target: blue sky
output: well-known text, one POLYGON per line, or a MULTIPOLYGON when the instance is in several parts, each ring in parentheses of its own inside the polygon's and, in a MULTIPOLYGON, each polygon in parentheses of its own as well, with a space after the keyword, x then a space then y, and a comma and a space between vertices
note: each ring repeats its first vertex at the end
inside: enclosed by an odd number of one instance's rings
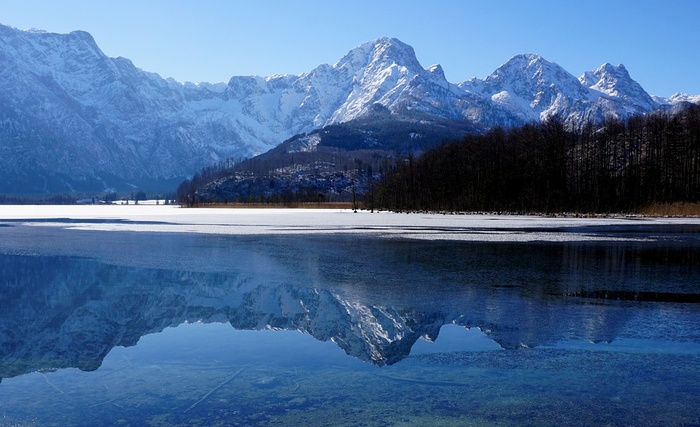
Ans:
POLYGON ((316 0, 198 0, 127 0, 111 1, 89 0, 0 0, 0 23, 24 29, 33 27, 53 32, 89 31, 106 55, 129 57, 139 68, 181 81, 226 82, 233 75, 267 75, 306 72, 323 63, 333 64, 352 48, 382 36, 395 37, 413 46, 422 65, 442 64, 449 81, 457 83, 474 76, 483 78, 518 53, 537 53, 577 76, 606 62, 625 65, 634 79, 653 95, 669 96, 677 92, 700 95, 700 0, 589 0, 583 1, 545 0, 432 0, 356 0, 350 1, 316 0))

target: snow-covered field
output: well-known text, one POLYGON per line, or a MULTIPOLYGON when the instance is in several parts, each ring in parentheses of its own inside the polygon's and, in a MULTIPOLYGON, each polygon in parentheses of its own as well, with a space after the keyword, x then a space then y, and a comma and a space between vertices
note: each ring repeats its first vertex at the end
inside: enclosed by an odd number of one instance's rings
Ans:
POLYGON ((359 233, 390 237, 491 241, 569 241, 592 240, 647 240, 657 234, 673 233, 677 228, 687 226, 696 234, 700 225, 700 218, 647 218, 635 217, 613 218, 588 218, 480 215, 404 214, 399 213, 320 209, 223 209, 209 208, 187 209, 172 205, 139 204, 135 205, 18 206, 8 205, 0 206, 0 224, 5 223, 84 230, 228 234, 280 234, 359 233), (639 233, 641 227, 645 232, 639 233))

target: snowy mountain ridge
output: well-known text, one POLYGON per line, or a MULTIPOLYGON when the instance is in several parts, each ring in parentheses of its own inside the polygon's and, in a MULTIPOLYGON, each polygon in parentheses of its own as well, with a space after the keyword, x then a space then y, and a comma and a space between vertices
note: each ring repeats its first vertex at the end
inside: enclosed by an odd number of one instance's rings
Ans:
POLYGON ((126 58, 109 58, 101 51, 90 34, 80 31, 63 34, 20 30, 0 25, 0 168, 2 181, 0 192, 41 192, 96 191, 112 188, 168 188, 200 168, 228 158, 243 158, 269 150, 292 136, 332 124, 345 122, 371 114, 373 105, 381 104, 400 120, 449 119, 469 120, 484 127, 518 125, 557 114, 573 125, 611 115, 622 118, 685 102, 700 102, 700 96, 677 95, 668 99, 651 97, 631 78, 623 66, 605 65, 577 79, 557 65, 537 55, 517 55, 488 77, 455 84, 448 82, 440 65, 424 68, 417 59, 413 48, 397 39, 382 37, 351 50, 334 65, 323 64, 302 75, 277 75, 268 77, 234 76, 226 83, 181 83, 141 70, 126 58))

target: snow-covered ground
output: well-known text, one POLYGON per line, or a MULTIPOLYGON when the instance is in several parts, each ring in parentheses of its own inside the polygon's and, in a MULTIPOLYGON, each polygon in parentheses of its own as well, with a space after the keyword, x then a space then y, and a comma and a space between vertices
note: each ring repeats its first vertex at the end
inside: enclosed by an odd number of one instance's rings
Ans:
POLYGON ((640 217, 608 218, 584 218, 525 216, 412 214, 324 209, 232 209, 208 208, 188 209, 172 205, 126 205, 26 206, 0 205, 0 225, 24 225, 82 230, 162 232, 217 234, 319 234, 358 233, 397 238, 439 239, 485 241, 570 241, 593 240, 648 240, 677 231, 676 227, 685 227, 697 234, 700 229, 700 218, 644 218, 640 217), (641 227, 645 233, 639 233, 641 227))

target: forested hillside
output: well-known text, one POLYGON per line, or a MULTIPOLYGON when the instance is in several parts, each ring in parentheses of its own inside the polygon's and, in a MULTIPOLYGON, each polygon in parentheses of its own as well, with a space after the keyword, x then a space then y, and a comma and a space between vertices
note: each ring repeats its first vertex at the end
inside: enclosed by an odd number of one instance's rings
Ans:
POLYGON ((491 211, 508 212, 622 212, 635 210, 654 203, 695 202, 700 201, 700 107, 692 105, 676 114, 662 113, 635 116, 625 121, 608 119, 603 126, 590 124, 575 132, 567 131, 560 120, 555 119, 510 130, 497 128, 483 135, 468 135, 461 142, 445 144, 416 158, 410 157, 395 167, 375 189, 374 204, 386 209, 401 210, 491 211))
POLYGON ((410 153, 418 154, 441 145, 446 140, 459 141, 465 134, 485 131, 467 120, 430 120, 426 117, 415 117, 411 119, 398 119, 378 103, 371 114, 349 122, 329 126, 291 138, 268 152, 240 162, 227 161, 201 170, 178 187, 177 199, 184 204, 241 202, 246 203, 271 203, 328 202, 350 201, 371 191, 375 182, 387 171, 394 168, 397 159, 403 159, 410 153))

